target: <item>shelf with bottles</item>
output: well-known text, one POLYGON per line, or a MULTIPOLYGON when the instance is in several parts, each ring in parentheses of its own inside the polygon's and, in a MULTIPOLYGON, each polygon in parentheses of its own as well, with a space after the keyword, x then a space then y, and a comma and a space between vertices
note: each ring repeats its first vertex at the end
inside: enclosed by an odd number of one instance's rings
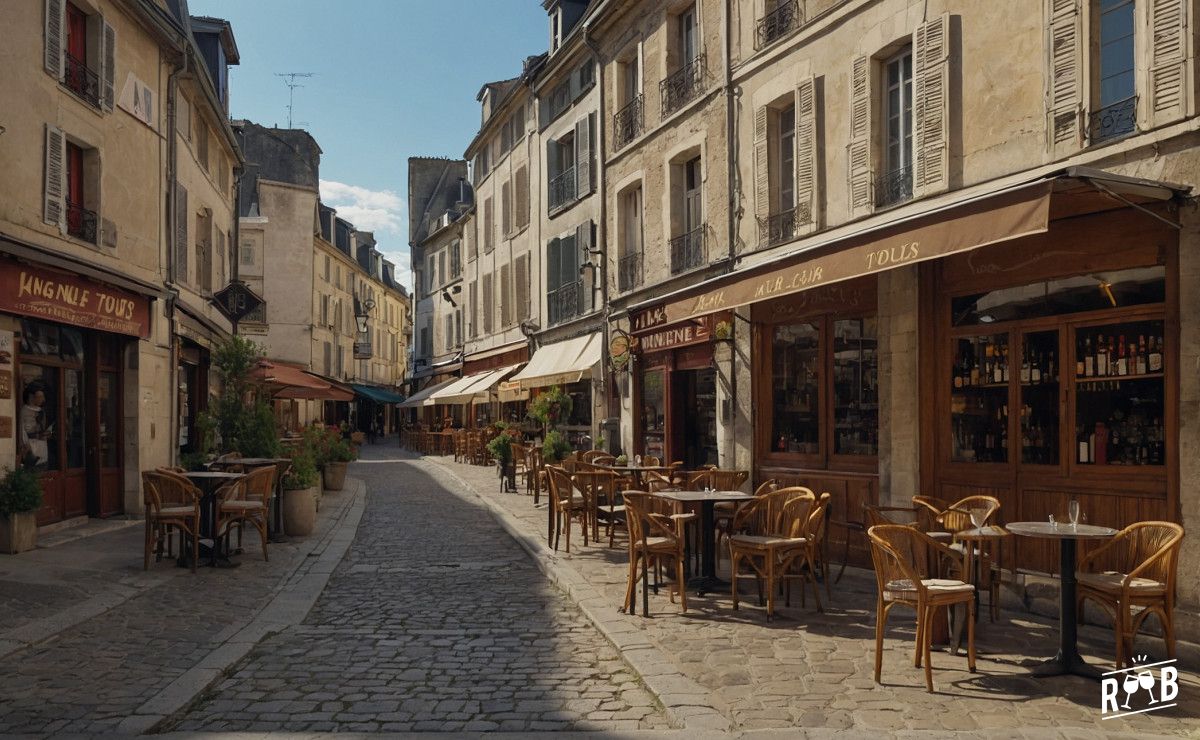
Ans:
POLYGON ((1117 378, 1161 378, 1164 372, 1165 348, 1163 333, 1164 326, 1162 320, 1146 320, 1096 326, 1082 327, 1076 330, 1075 339, 1076 362, 1075 375, 1076 383, 1088 383, 1117 378))
POLYGON ((952 356, 951 385, 955 391, 971 388, 1005 388, 1010 381, 1010 357, 1007 332, 1001 334, 961 337, 956 339, 952 356))
POLYGON ((1166 461, 1166 443, 1163 380, 1155 378, 1114 380, 1119 387, 1110 389, 1098 388, 1089 392, 1082 388, 1076 405, 1075 422, 1075 464, 1088 466, 1111 465, 1146 466, 1163 466, 1166 461))
POLYGON ((1019 377, 1020 385, 1019 430, 1020 460, 1022 464, 1045 465, 1059 464, 1059 423, 1061 399, 1059 393, 1059 330, 1051 330, 1025 332, 1021 337, 1021 352, 1019 377))
POLYGON ((994 395, 967 395, 952 397, 951 414, 951 461, 956 462, 1008 462, 1008 446, 1009 413, 1006 398, 994 395))

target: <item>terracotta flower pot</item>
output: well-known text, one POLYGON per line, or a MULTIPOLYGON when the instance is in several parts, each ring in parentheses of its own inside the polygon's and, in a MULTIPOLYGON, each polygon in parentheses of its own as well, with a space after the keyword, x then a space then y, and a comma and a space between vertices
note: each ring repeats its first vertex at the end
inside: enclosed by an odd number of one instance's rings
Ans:
POLYGON ((314 531, 317 509, 317 498, 320 491, 316 486, 311 488, 287 490, 283 491, 283 507, 282 511, 284 528, 286 534, 291 537, 298 537, 310 535, 314 531))
POLYGON ((23 512, 6 516, 0 515, 0 552, 14 554, 35 549, 37 541, 37 527, 36 512, 23 512))
POLYGON ((323 472, 324 489, 331 491, 339 491, 343 490, 347 471, 348 463, 344 462, 327 462, 324 467, 323 472))

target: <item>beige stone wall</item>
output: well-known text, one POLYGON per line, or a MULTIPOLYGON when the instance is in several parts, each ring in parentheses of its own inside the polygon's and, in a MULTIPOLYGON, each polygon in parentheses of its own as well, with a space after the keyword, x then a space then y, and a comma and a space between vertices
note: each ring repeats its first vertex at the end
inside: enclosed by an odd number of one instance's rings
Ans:
MULTIPOLYGON (((878 469, 880 478, 880 504, 885 505, 909 505, 912 497, 921 493, 919 486, 920 442, 919 435, 921 406, 918 390, 922 360, 918 347, 918 267, 913 265, 881 273, 878 280, 879 392, 880 401, 878 469)), ((932 365, 932 357, 927 357, 924 364, 932 365)))
POLYGON ((320 236, 313 236, 312 314, 312 369, 321 374, 343 379, 353 374, 359 362, 353 359, 353 345, 357 331, 354 313, 353 288, 358 264, 320 236), (324 346, 327 341, 330 345, 330 368, 324 366, 324 346), (328 316, 322 316, 322 303, 328 301, 328 316), (339 349, 342 357, 341 370, 338 363, 339 349))
POLYGON ((312 333, 314 310, 314 252, 309 246, 313 240, 313 221, 317 200, 316 191, 292 185, 265 180, 259 180, 259 211, 267 220, 263 230, 263 247, 266 258, 263 282, 263 297, 266 301, 269 330, 263 341, 271 357, 310 367, 322 356, 313 354, 314 340, 312 333))
POLYGON ((1178 636, 1195 641, 1200 633, 1200 580, 1194 576, 1200 568, 1200 515, 1200 216, 1194 204, 1182 209, 1179 251, 1180 321, 1179 383, 1179 470, 1181 520, 1186 532, 1179 567, 1179 597, 1182 608, 1190 615, 1177 626, 1178 636))

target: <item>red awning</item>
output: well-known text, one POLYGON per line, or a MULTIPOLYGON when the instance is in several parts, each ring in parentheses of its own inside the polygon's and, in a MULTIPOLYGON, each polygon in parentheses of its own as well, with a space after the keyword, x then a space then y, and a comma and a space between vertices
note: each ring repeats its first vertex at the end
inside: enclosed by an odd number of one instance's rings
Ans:
POLYGON ((259 361, 251 375, 266 384, 276 398, 349 401, 353 399, 353 393, 336 387, 306 372, 301 368, 276 361, 264 360, 259 361))

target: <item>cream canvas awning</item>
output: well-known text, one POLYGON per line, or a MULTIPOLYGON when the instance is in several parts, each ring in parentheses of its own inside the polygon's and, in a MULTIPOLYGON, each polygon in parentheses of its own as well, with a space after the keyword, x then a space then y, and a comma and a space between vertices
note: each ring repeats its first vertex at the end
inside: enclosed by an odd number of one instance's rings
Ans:
POLYGON ((600 362, 602 350, 602 337, 599 332, 547 345, 538 349, 526 367, 511 379, 518 381, 523 389, 534 388, 572 383, 590 375, 591 369, 600 362))
POLYGON ((433 405, 429 398, 433 394, 446 387, 461 380, 461 378, 455 378, 428 387, 419 391, 411 396, 405 401, 398 406, 402 408, 410 408, 419 407, 427 405, 433 405))
POLYGON ((498 392, 498 388, 505 378, 521 365, 516 364, 488 372, 476 383, 470 388, 474 395, 473 403, 485 403, 491 401, 493 391, 498 392))
POLYGON ((496 384, 506 375, 515 369, 517 365, 505 367, 473 374, 457 379, 429 396, 428 401, 434 404, 447 405, 489 401, 487 395, 491 388, 496 384), (483 399, 478 397, 483 394, 483 399))

